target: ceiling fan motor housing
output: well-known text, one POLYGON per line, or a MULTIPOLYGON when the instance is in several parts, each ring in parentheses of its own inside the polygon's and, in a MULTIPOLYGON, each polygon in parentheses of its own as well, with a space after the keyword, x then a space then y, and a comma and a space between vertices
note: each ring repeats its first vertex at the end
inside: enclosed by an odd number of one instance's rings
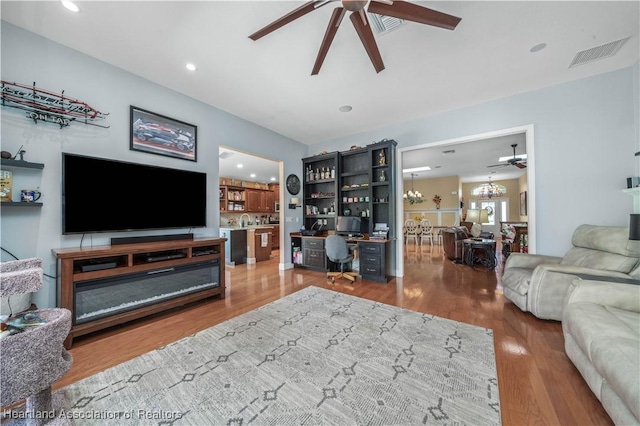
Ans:
POLYGON ((344 8, 348 10, 353 12, 363 10, 366 5, 368 1, 366 0, 342 0, 342 4, 344 8))

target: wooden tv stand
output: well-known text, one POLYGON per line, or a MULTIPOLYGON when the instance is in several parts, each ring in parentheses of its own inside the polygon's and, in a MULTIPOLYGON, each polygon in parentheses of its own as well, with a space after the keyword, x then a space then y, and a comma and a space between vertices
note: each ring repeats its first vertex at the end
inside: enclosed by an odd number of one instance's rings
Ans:
POLYGON ((72 314, 72 328, 64 344, 67 349, 71 347, 74 337, 86 334, 213 296, 225 297, 225 257, 224 248, 225 238, 205 238, 201 239, 166 241, 83 248, 64 248, 51 250, 57 259, 58 284, 57 295, 57 306, 70 310, 72 314))

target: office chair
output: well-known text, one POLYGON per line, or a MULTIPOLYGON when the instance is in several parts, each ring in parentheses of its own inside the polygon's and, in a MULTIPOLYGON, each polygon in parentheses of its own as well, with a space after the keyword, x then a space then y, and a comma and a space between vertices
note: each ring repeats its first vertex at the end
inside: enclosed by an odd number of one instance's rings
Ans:
POLYGON ((354 282, 357 278, 357 273, 353 272, 345 271, 345 265, 352 261, 354 257, 353 254, 350 254, 348 245, 346 241, 342 236, 336 235, 329 235, 325 241, 325 248, 326 254, 330 261, 340 264, 340 272, 327 272, 327 278, 330 278, 333 284, 337 278, 345 278, 352 282, 354 282))

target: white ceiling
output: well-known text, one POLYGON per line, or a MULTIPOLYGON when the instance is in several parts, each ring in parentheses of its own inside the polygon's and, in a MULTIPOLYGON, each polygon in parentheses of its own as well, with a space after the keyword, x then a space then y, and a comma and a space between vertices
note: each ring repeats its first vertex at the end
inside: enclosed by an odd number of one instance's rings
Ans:
MULTIPOLYGON (((301 142, 311 145, 437 113, 631 66, 639 59, 640 1, 549 1, 535 2, 513 1, 418 1, 414 3, 463 18, 457 28, 451 31, 410 22, 396 30, 376 38, 386 69, 377 75, 349 20, 344 19, 318 76, 309 75, 335 2, 320 8, 257 41, 249 40, 248 35, 299 6, 301 1, 78 1, 81 13, 70 13, 56 1, 2 1, 0 13, 4 20, 301 142), (577 52, 627 37, 631 37, 615 56, 572 68, 568 67, 577 52), (185 69, 185 62, 194 62, 199 69, 192 73, 185 69), (350 113, 342 113, 337 109, 344 104, 354 106, 350 113), (540 43, 548 46, 535 54, 529 50, 540 43)), ((503 155, 508 155, 512 150, 506 142, 503 155)))

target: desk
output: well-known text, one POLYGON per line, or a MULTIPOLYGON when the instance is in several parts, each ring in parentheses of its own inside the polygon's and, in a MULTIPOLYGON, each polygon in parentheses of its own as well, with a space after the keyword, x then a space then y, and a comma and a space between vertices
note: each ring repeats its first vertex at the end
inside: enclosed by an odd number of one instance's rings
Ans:
POLYGON ((463 239, 464 262, 473 268, 475 263, 480 263, 491 270, 496 267, 496 241, 492 239, 481 239, 477 240, 471 239, 463 239), (484 256, 479 256, 479 251, 483 252, 484 256))
MULTIPOLYGON (((392 239, 370 239, 366 236, 362 238, 345 238, 350 245, 357 244, 359 260, 359 275, 364 279, 386 283, 391 277, 390 269, 392 262, 393 250, 390 250, 392 239)), ((297 232, 290 234, 292 245, 292 258, 294 267, 310 269, 321 271, 327 271, 329 266, 324 249, 324 241, 327 235, 304 236, 297 232)))

